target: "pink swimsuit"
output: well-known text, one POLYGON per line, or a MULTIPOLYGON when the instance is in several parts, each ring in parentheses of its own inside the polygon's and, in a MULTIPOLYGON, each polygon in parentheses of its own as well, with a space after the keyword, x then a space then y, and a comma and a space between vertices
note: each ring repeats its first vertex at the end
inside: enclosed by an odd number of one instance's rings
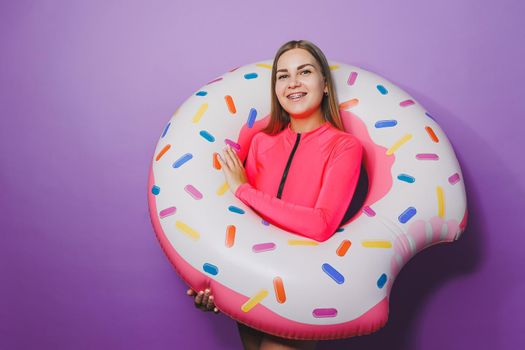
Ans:
POLYGON ((260 132, 254 136, 248 152, 246 163, 246 171, 249 182, 239 186, 235 194, 241 201, 255 210, 266 220, 281 228, 318 241, 324 241, 331 237, 338 228, 354 193, 361 168, 362 146, 354 136, 334 128, 330 123, 326 123, 312 131, 304 133, 295 133, 288 127, 279 133, 273 136, 260 132))

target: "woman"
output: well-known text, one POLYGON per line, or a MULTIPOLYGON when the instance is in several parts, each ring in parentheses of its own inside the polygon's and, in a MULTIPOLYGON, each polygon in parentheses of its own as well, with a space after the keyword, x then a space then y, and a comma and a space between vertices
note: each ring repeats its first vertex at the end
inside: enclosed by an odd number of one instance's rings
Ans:
MULTIPOLYGON (((331 237, 339 226, 355 190, 361 166, 362 147, 356 138, 344 132, 332 79, 326 58, 319 48, 309 41, 302 40, 285 43, 277 52, 272 66, 272 109, 269 123, 263 130, 254 136, 249 150, 245 168, 234 150, 227 146, 220 163, 230 189, 239 199, 259 213, 265 220, 288 231, 322 242, 331 237)), ((315 342, 282 339, 257 331, 239 323, 239 329, 245 349, 303 349, 315 347, 315 342)), ((218 311, 214 304, 210 290, 198 292, 195 298, 195 305, 204 310, 218 311)), ((187 294, 194 296, 195 292, 190 289, 187 294)))

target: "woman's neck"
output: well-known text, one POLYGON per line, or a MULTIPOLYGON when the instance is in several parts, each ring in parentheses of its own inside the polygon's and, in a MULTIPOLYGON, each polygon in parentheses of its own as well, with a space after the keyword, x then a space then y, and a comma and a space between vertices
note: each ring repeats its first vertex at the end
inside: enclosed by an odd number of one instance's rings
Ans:
POLYGON ((326 121, 321 112, 317 113, 307 118, 295 118, 292 116, 290 116, 290 129, 296 133, 303 133, 311 131, 316 129, 325 123, 326 121))

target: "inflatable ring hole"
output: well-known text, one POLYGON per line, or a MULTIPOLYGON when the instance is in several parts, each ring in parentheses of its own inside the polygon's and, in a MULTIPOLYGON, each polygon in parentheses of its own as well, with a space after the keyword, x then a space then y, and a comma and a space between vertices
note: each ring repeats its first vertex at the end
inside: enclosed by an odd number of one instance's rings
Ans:
POLYGON ((367 197, 369 189, 369 183, 368 174, 366 168, 362 164, 360 174, 356 187, 354 194, 350 202, 343 218, 340 225, 341 226, 351 221, 358 216, 359 212, 363 207, 367 197))

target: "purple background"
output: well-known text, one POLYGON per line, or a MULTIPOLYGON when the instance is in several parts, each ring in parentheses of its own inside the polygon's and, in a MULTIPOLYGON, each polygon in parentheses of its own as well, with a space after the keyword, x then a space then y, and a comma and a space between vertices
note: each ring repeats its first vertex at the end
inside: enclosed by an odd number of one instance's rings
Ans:
POLYGON ((525 222, 519 218, 525 208, 525 167, 520 149, 524 138, 524 49, 523 2, 509 0, 483 3, 478 0, 404 1, 205 1, 179 3, 174 1, 3 1, 0 7, 0 349, 180 349, 189 348, 224 349, 241 348, 234 322, 225 316, 198 312, 185 294, 185 287, 167 260, 154 235, 147 210, 146 185, 149 163, 163 127, 177 107, 206 82, 237 66, 272 58, 276 48, 289 39, 305 38, 317 43, 331 60, 357 65, 386 77, 412 95, 435 117, 454 145, 464 173, 470 212, 469 226, 459 242, 431 247, 410 261, 401 272, 392 291, 390 320, 386 327, 373 335, 319 344, 319 349, 466 349, 513 349, 524 343, 525 284, 522 253, 525 242, 525 222))

